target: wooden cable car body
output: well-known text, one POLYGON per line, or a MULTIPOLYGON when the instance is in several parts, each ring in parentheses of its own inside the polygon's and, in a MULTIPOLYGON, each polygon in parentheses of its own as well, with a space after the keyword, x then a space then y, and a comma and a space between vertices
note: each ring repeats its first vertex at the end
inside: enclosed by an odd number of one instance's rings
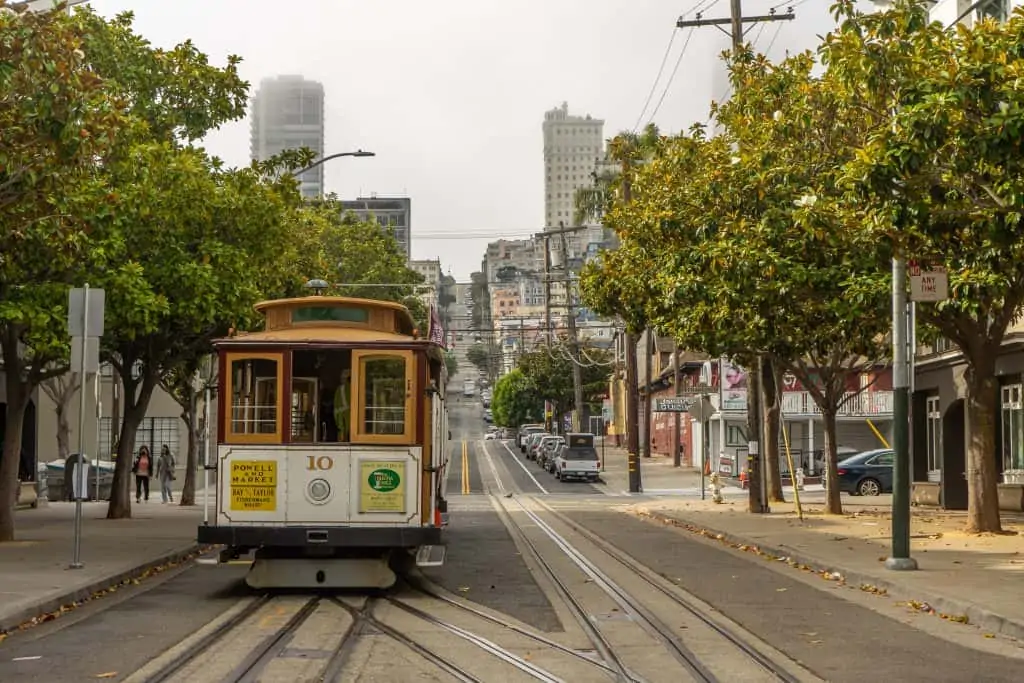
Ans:
POLYGON ((433 567, 444 562, 442 531, 448 520, 445 496, 449 436, 444 393, 446 373, 442 347, 418 336, 407 308, 392 302, 340 297, 314 296, 263 302, 255 307, 265 318, 264 330, 216 340, 219 374, 216 475, 216 511, 210 523, 199 527, 198 542, 224 545, 220 562, 256 551, 247 581, 252 587, 390 587, 396 580, 395 570, 411 563, 433 567))

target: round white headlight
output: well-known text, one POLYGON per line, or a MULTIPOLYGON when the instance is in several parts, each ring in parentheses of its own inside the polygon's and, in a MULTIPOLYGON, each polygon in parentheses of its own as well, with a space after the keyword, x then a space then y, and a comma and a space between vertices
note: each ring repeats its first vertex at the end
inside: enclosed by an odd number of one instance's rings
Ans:
POLYGON ((331 493, 331 487, 328 481, 319 478, 313 480, 308 484, 307 491, 309 498, 316 503, 321 503, 327 500, 331 493))

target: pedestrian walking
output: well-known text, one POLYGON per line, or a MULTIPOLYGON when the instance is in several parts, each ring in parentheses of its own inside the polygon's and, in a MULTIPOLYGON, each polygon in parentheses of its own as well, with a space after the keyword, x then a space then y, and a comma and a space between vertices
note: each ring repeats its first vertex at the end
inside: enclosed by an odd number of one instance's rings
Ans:
POLYGON ((175 460, 167 444, 163 444, 161 448, 161 452, 156 464, 156 475, 161 487, 161 494, 163 503, 173 503, 172 482, 176 479, 175 472, 175 460))
POLYGON ((150 492, 149 485, 150 477, 154 469, 154 464, 148 446, 144 445, 139 449, 138 454, 134 462, 132 470, 136 478, 136 502, 142 502, 144 492, 144 500, 148 501, 150 492))

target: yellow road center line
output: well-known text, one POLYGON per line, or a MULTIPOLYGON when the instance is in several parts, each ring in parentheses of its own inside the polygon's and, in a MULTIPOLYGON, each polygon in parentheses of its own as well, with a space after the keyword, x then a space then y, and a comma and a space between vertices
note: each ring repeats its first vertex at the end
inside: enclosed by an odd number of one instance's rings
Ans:
POLYGON ((470 494, 470 475, 468 453, 468 443, 463 440, 462 447, 462 494, 470 494))

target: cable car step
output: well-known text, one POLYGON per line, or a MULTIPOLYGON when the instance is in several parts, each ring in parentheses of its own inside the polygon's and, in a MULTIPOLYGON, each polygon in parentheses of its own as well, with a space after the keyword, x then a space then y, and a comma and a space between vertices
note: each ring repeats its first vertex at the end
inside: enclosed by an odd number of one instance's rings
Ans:
POLYGON ((447 547, 443 545, 427 545, 419 548, 416 554, 416 563, 417 567, 433 567, 442 566, 446 558, 447 547))

